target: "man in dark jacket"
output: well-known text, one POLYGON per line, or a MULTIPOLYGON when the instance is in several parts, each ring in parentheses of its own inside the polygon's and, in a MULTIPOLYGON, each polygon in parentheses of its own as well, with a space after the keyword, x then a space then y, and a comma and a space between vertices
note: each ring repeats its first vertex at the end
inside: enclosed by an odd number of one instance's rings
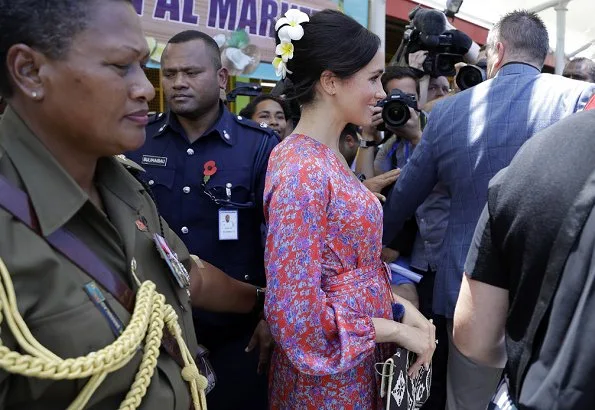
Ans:
POLYGON ((455 312, 454 323, 454 340, 457 347, 468 359, 483 365, 501 367, 506 363, 505 372, 507 379, 508 394, 513 405, 521 409, 591 409, 595 400, 595 390, 590 386, 595 370, 595 352, 590 345, 595 326, 592 313, 595 308, 595 162, 595 111, 587 111, 572 116, 539 133, 526 143, 507 169, 502 170, 490 183, 488 203, 478 223, 465 266, 465 274, 455 312))

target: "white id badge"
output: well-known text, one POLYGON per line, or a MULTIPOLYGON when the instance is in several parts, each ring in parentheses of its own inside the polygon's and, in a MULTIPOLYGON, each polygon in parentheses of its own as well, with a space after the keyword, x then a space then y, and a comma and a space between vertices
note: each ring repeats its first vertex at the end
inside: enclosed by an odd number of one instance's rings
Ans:
POLYGON ((238 240, 238 213, 237 209, 219 209, 219 240, 238 240))

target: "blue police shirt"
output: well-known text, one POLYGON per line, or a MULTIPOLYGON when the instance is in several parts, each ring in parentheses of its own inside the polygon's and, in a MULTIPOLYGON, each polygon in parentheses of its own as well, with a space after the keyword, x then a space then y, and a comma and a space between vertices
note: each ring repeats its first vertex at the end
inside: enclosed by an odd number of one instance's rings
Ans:
POLYGON ((147 137, 144 146, 127 156, 147 170, 142 177, 152 190, 160 213, 172 228, 182 239, 190 251, 235 278, 259 286, 265 286, 264 253, 261 226, 264 222, 262 204, 265 176, 270 153, 279 141, 277 135, 264 124, 260 124, 233 114, 221 104, 219 117, 211 128, 193 143, 189 142, 181 125, 173 113, 157 114, 147 127, 147 137), (219 209, 238 209, 238 240, 219 240, 219 209), (205 185, 204 180, 205 163, 214 161, 216 170, 205 185), (226 184, 231 184, 231 197, 228 201, 226 184))

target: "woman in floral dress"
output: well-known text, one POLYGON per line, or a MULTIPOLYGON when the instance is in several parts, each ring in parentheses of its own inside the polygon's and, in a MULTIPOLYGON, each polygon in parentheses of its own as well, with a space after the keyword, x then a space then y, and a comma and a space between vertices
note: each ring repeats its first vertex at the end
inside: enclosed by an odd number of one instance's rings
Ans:
POLYGON ((418 362, 410 369, 412 373, 430 361, 435 347, 434 328, 414 307, 404 301, 405 313, 400 323, 393 320, 391 292, 386 265, 381 262, 382 208, 379 200, 358 181, 339 152, 339 134, 347 123, 370 125, 377 101, 385 97, 379 80, 384 68, 384 54, 379 51, 380 39, 353 20, 339 12, 324 10, 310 18, 295 9, 277 22, 278 59, 274 63, 279 74, 288 76, 294 87, 291 94, 297 97, 302 107, 301 119, 293 134, 285 139, 271 154, 264 196, 268 232, 265 259, 267 271, 266 317, 277 345, 274 352, 270 372, 270 404, 272 409, 379 409, 379 378, 375 371, 375 363, 381 362, 391 355, 390 343, 396 343, 418 354, 418 362))

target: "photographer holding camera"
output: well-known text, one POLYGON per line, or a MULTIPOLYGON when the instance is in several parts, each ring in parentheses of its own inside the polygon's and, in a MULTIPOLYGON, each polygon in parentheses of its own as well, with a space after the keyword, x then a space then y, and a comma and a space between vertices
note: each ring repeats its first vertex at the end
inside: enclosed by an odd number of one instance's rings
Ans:
POLYGON ((427 102, 428 103, 450 94, 450 84, 448 78, 442 75, 434 77, 431 76, 424 71, 424 64, 429 53, 427 50, 420 50, 408 55, 408 66, 414 70, 419 79, 419 97, 418 104, 424 111, 428 112, 427 102))
MULTIPOLYGON (((418 109, 419 82, 415 71, 407 67, 388 66, 381 79, 387 98, 375 108, 376 112, 374 117, 373 128, 374 135, 380 130, 393 134, 381 147, 374 161, 374 171, 376 175, 396 168, 400 168, 404 166, 414 147, 420 142, 422 133, 422 120, 425 124, 425 117, 418 109), (382 118, 387 116, 387 122, 382 118)), ((363 134, 370 136, 370 128, 363 134)))
MULTIPOLYGON (((383 144, 385 139, 380 131, 387 131, 403 138, 414 146, 420 141, 422 130, 420 124, 420 116, 417 104, 418 92, 417 77, 412 70, 402 67, 389 67, 385 70, 405 70, 405 73, 390 77, 398 81, 387 85, 383 79, 383 87, 388 96, 379 102, 373 111, 373 120, 371 125, 362 128, 359 150, 355 162, 355 171, 369 179, 402 166, 404 160, 400 160, 398 165, 392 166, 388 165, 377 168, 376 161, 376 149, 366 149, 383 144)), ((386 72, 382 78, 386 78, 386 72)))

